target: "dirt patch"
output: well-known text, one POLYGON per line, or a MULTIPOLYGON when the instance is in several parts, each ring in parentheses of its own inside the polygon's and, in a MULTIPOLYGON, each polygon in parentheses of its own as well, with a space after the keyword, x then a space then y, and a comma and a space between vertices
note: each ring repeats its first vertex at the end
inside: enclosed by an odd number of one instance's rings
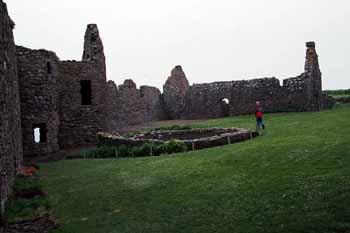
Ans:
POLYGON ((49 232, 57 227, 57 224, 54 219, 48 215, 48 214, 44 216, 33 220, 23 221, 11 224, 8 225, 5 229, 4 233, 49 233, 49 232))
POLYGON ((18 171, 18 174, 23 176, 26 177, 30 177, 34 175, 39 169, 39 167, 35 165, 30 165, 32 166, 25 166, 21 167, 18 171))

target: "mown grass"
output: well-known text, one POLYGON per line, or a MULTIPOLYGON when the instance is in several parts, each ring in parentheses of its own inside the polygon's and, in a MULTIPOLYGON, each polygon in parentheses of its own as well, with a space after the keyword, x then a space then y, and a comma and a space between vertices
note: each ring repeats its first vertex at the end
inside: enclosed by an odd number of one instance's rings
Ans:
MULTIPOLYGON (((105 160, 82 160, 55 162, 41 166, 42 183, 49 196, 49 203, 60 224, 55 233, 92 233, 193 232, 275 233, 289 232, 326 233, 345 232, 350 229, 350 105, 344 105, 333 110, 307 113, 270 114, 266 115, 267 130, 264 136, 253 140, 238 144, 170 156, 105 160)), ((252 128, 256 126, 252 116, 242 116, 215 120, 194 124, 193 127, 228 127, 235 126, 252 128)))

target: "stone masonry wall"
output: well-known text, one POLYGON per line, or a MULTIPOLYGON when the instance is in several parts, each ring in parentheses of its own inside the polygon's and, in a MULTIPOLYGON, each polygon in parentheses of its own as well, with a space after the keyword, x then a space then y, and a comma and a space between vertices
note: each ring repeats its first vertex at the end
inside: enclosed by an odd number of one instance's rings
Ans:
POLYGON ((5 203, 10 192, 14 177, 16 173, 16 169, 20 167, 22 160, 22 146, 20 108, 19 90, 18 85, 17 71, 14 39, 13 34, 14 22, 9 18, 6 4, 1 0, 0 1, 0 229, 1 227, 1 219, 4 209, 5 203))
POLYGON ((160 90, 154 87, 146 86, 142 86, 138 90, 135 83, 132 80, 128 79, 124 81, 124 83, 117 88, 113 81, 108 81, 108 86, 107 97, 109 109, 107 115, 110 116, 109 123, 109 127, 110 132, 125 128, 131 125, 137 125, 159 120, 163 119, 164 115, 161 103, 161 94, 160 90))
POLYGON ((305 71, 300 75, 296 77, 283 80, 283 86, 281 86, 279 80, 275 78, 268 78, 238 81, 208 83, 204 84, 197 84, 187 87, 188 82, 180 66, 175 67, 175 68, 164 86, 164 99, 165 103, 164 107, 172 118, 194 119, 203 118, 212 118, 223 117, 231 115, 251 114, 255 112, 256 101, 262 102, 265 112, 272 112, 305 111, 318 111, 326 107, 331 107, 333 102, 329 98, 322 95, 321 74, 314 42, 308 42, 306 54, 305 71), (182 74, 174 76, 174 72, 182 74))
POLYGON ((105 79, 100 79, 94 66, 94 62, 88 61, 81 62, 71 61, 59 62, 60 88, 59 94, 60 104, 60 120, 59 143, 61 148, 68 148, 93 144, 96 142, 96 133, 106 130, 105 98, 106 84, 105 79), (81 82, 83 80, 91 80, 91 104, 87 105, 82 105, 81 82))
POLYGON ((18 74, 20 85, 20 92, 22 115, 22 128, 24 157, 41 156, 59 151, 58 135, 60 123, 59 116, 59 104, 58 99, 59 95, 58 65, 59 60, 55 53, 45 50, 34 50, 19 46, 16 46, 16 50, 18 65, 18 74), (46 135, 44 140, 39 142, 35 142, 34 137, 34 129, 39 126, 44 127, 40 133, 46 135))
POLYGON ((185 104, 185 97, 190 87, 189 83, 183 70, 181 66, 177 65, 171 72, 171 76, 167 80, 163 88, 163 97, 164 109, 169 119, 175 119, 182 118, 183 116, 185 104))
POLYGON ((112 81, 111 80, 107 82, 107 88, 105 93, 106 97, 106 110, 108 114, 106 115, 107 119, 107 131, 110 132, 116 132, 120 125, 119 119, 119 115, 118 113, 119 109, 117 95, 118 88, 116 84, 112 81))
POLYGON ((96 24, 88 24, 85 35, 83 58, 81 62, 73 61, 66 61, 60 62, 58 66, 60 85, 59 95, 60 103, 60 120, 59 143, 61 148, 68 148, 93 144, 96 142, 96 133, 107 130, 106 103, 106 94, 107 87, 104 49, 102 41, 96 24), (81 82, 90 82, 90 88, 88 96, 90 96, 88 103, 83 103, 84 89, 81 82))

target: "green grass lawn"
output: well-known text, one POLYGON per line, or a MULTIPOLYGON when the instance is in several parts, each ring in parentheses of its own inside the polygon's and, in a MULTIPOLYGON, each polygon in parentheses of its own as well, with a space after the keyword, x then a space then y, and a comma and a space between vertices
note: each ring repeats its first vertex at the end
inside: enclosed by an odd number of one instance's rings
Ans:
MULTIPOLYGON (((272 114, 266 115, 267 130, 265 135, 256 139, 238 144, 170 156, 105 160, 86 160, 64 161, 42 165, 41 174, 44 188, 49 194, 48 199, 54 215, 61 225, 55 232, 60 233, 144 233, 148 232, 183 233, 193 232, 204 233, 222 232, 245 233, 279 233, 286 232, 325 233, 348 232, 350 223, 350 105, 344 106, 329 111, 304 113, 272 114)), ((242 116, 215 120, 194 124, 195 127, 255 127, 253 116, 242 116)))

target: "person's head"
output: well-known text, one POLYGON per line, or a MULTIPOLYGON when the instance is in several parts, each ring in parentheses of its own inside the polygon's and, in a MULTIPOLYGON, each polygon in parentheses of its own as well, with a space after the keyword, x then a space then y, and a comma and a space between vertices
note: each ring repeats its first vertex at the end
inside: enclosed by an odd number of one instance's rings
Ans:
POLYGON ((256 103, 257 108, 258 107, 262 106, 261 105, 261 104, 258 100, 256 103))

